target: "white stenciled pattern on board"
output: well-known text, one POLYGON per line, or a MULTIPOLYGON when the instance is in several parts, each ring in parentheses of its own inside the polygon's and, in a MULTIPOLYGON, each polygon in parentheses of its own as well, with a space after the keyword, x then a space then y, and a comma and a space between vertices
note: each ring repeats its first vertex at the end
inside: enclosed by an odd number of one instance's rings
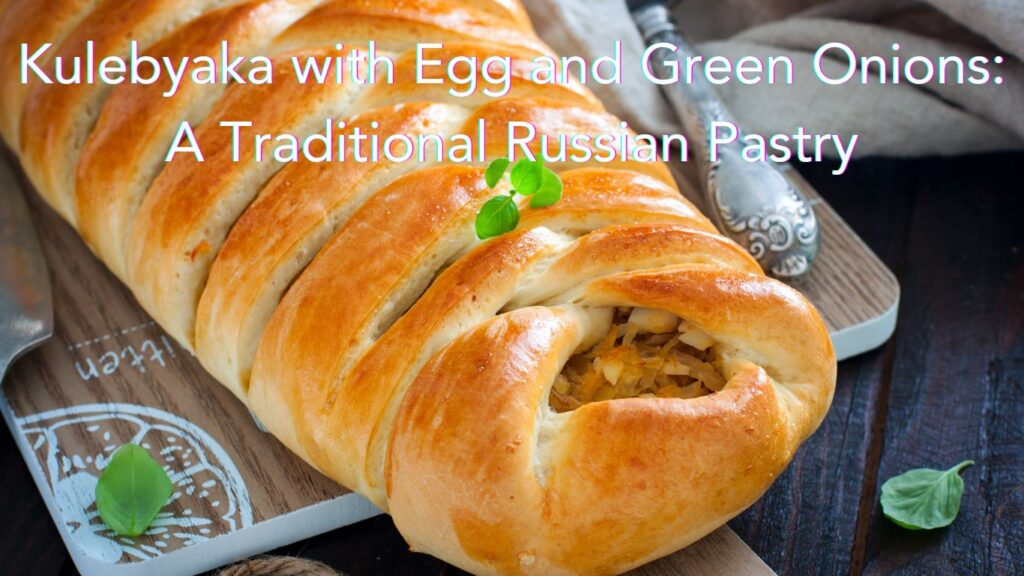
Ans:
POLYGON ((17 419, 17 426, 35 452, 43 470, 57 506, 74 542, 89 556, 109 563, 145 560, 252 525, 253 517, 250 499, 243 479, 234 464, 217 442, 199 427, 174 414, 143 406, 121 403, 104 403, 75 406, 41 413, 17 419), (102 523, 95 506, 95 487, 99 476, 115 450, 125 442, 133 442, 148 450, 165 468, 175 488, 170 501, 143 536, 134 539, 118 536, 102 523), (97 453, 70 453, 70 446, 83 446, 82 435, 91 439, 88 443, 101 447, 97 453))

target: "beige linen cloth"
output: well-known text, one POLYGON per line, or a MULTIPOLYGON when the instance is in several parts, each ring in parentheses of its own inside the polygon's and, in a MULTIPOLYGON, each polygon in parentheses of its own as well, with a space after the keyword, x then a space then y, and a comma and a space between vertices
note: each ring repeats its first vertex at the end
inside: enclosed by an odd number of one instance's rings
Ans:
MULTIPOLYGON (((686 36, 706 56, 719 55, 735 60, 744 56, 789 56, 794 62, 794 84, 748 86, 734 81, 717 89, 745 130, 762 134, 789 133, 803 125, 809 133, 860 135, 855 155, 916 156, 934 154, 950 155, 1024 148, 1024 4, 1022 0, 687 0, 673 10, 686 36), (821 45, 834 41, 844 42, 860 56, 876 55, 891 60, 893 42, 899 42, 901 59, 921 54, 936 62, 939 56, 961 56, 965 62, 972 56, 1004 57, 1003 64, 989 65, 989 70, 1004 81, 981 86, 931 83, 917 86, 908 83, 829 86, 813 76, 813 54, 821 45)), ((560 54, 592 58, 611 54, 613 40, 622 40, 624 83, 616 86, 591 85, 611 111, 629 120, 636 131, 660 134, 680 131, 677 121, 656 87, 642 78, 640 64, 644 45, 628 14, 624 0, 524 0, 541 34, 560 54)), ((833 76, 839 76, 844 68, 836 67, 833 76)))

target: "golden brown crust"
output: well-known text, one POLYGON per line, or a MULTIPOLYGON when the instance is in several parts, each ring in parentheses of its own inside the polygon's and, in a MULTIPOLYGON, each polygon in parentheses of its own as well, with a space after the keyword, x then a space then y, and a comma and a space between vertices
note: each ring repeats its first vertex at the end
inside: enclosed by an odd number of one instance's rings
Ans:
POLYGON ((276 39, 277 49, 286 51, 317 46, 332 46, 340 42, 346 45, 365 45, 373 40, 379 50, 399 52, 413 48, 418 43, 462 41, 485 41, 542 52, 551 52, 532 32, 528 26, 520 5, 498 0, 334 0, 324 4, 299 21, 276 39))
POLYGON ((325 435, 326 420, 320 416, 337 403, 349 407, 348 399, 336 394, 335 382, 368 346, 404 309, 406 301, 417 294, 446 260, 472 242, 472 217, 491 193, 482 180, 482 169, 456 166, 443 166, 407 175, 384 188, 349 220, 294 283, 274 313, 259 345, 250 383, 250 403, 258 413, 287 407, 288 418, 262 419, 271 431, 283 430, 286 438, 294 437, 301 444, 301 452, 320 468, 349 486, 360 485, 360 458, 341 458, 326 449, 347 450, 349 439, 325 435), (341 300, 350 305, 337 306, 341 300))
MULTIPOLYGON (((537 135, 531 140, 529 148, 534 155, 544 154, 552 168, 557 170, 584 165, 599 164, 603 167, 625 169, 653 177, 674 188, 674 179, 666 166, 659 162, 643 162, 630 159, 622 161, 620 155, 610 161, 572 159, 571 150, 565 149, 565 153, 558 138, 576 134, 588 136, 605 135, 632 135, 631 131, 621 126, 621 122, 615 117, 598 109, 546 98, 502 99, 486 104, 475 110, 466 123, 465 133, 475 135, 475 128, 481 119, 485 124, 486 153, 488 158, 510 157, 523 158, 523 150, 509 150, 509 122, 517 122, 534 127, 537 135), (544 143, 548 144, 547 149, 541 149, 544 143)), ((520 138, 525 137, 524 132, 516 135, 520 138)))
POLYGON ((700 229, 713 230, 713 225, 671 185, 646 175, 628 170, 614 170, 603 168, 578 168, 563 173, 563 200, 549 208, 533 209, 527 206, 522 210, 520 223, 525 226, 542 225, 555 219, 563 221, 563 227, 569 229, 594 229, 593 222, 620 223, 663 222, 676 222, 700 229))
MULTIPOLYGON (((124 247, 135 212, 163 164, 168 149, 183 120, 197 126, 224 92, 222 84, 204 85, 184 80, 171 98, 164 94, 171 90, 171 80, 164 74, 159 81, 150 85, 124 84, 113 90, 83 150, 77 169, 75 195, 79 228, 82 235, 101 259, 120 277, 124 278, 124 247)), ((200 57, 219 58, 223 42, 228 42, 233 56, 257 55, 268 40, 267 35, 283 28, 312 6, 313 0, 254 0, 205 14, 155 44, 146 54, 156 58, 169 58, 173 62, 200 57)))
POLYGON ((510 234, 484 245, 458 261, 437 278, 427 293, 366 352, 340 385, 340 395, 350 399, 345 405, 338 403, 327 421, 337 430, 348 429, 358 452, 353 456, 366 460, 364 475, 365 491, 378 506, 387 507, 382 480, 384 451, 398 403, 410 381, 422 366, 443 344, 468 326, 494 315, 511 299, 518 283, 541 258, 557 253, 562 239, 544 229, 532 229, 510 234), (360 410, 350 410, 344 406, 360 406, 360 410))
MULTIPOLYGON (((506 97, 519 99, 542 98, 597 110, 603 109, 597 98, 578 82, 562 84, 540 84, 533 82, 532 73, 538 66, 533 60, 543 52, 488 42, 445 41, 441 47, 424 52, 427 59, 437 61, 436 65, 420 69, 417 64, 419 60, 416 49, 409 49, 395 58, 394 82, 373 85, 359 96, 359 106, 364 109, 375 108, 385 104, 422 100, 451 101, 455 99, 463 106, 477 107, 492 102, 505 87, 500 81, 488 82, 484 63, 491 57, 508 58, 510 80, 506 97), (473 68, 464 61, 468 57, 477 59, 475 73, 478 81, 474 94, 463 96, 468 86, 456 84, 448 74, 447 69, 453 59, 459 58, 460 65, 455 68, 456 78, 468 78, 473 68), (437 84, 416 80, 419 72, 424 80, 437 84), (460 95, 454 97, 450 91, 460 95)), ((494 63, 492 73, 499 78, 502 70, 494 63)))
POLYGON ((592 282, 577 303, 563 308, 525 308, 497 317, 460 337, 433 358, 410 387, 395 419, 386 473, 389 509, 415 549, 445 556, 461 567, 476 573, 614 573, 636 566, 693 542, 745 508, 764 491, 789 460, 796 447, 820 423, 816 416, 795 407, 789 395, 828 402, 834 380, 834 359, 819 319, 804 313, 808 306, 795 291, 763 276, 696 264, 658 270, 622 273, 592 282), (554 414, 546 403, 555 374, 583 338, 589 306, 662 307, 694 322, 730 349, 724 391, 696 399, 636 398, 594 403, 565 414, 554 414), (809 336, 820 346, 797 351, 793 343, 809 336), (431 494, 424 476, 449 489, 431 494), (780 357, 760 357, 767 349, 780 357), (750 358, 769 362, 764 369, 750 358))
MULTIPOLYGON (((343 162, 312 163, 301 162, 287 166, 270 181, 257 199, 235 223, 213 266, 197 312, 196 352, 205 366, 240 397, 244 398, 257 340, 285 289, 334 233, 365 200, 379 188, 421 166, 411 163, 363 163, 353 161, 350 149, 343 162)), ((366 113, 350 120, 345 135, 357 129, 367 134, 415 134, 450 131, 465 115, 460 109, 442 104, 416 103, 366 113)))
POLYGON ((403 533, 416 535, 408 540, 414 551, 431 552, 455 545, 446 558, 474 572, 491 565, 490 572, 518 573, 518 554, 530 554, 531 531, 538 526, 533 519, 544 512, 544 497, 539 483, 530 480, 536 455, 534 427, 545 392, 538 381, 555 375, 580 338, 568 313, 542 308, 528 308, 487 321, 442 350, 421 372, 406 395, 393 431, 386 476, 390 510, 403 533), (427 486, 412 479, 434 474, 446 490, 428 495, 427 486), (479 550, 487 532, 501 556, 479 550), (487 511, 478 515, 471 509, 484 505, 487 511), (421 529, 426 521, 433 527, 428 533, 421 529), (451 458, 445 465, 437 465, 443 456, 451 458))
POLYGON ((533 57, 549 54, 515 0, 95 0, 0 0, 0 80, 10 85, 12 44, 67 37, 56 53, 79 55, 85 39, 97 40, 97 55, 122 54, 133 36, 151 53, 176 57, 213 53, 226 38, 237 53, 274 55, 276 78, 271 86, 197 87, 186 83, 174 99, 160 96, 166 86, 34 86, 0 94, 0 129, 9 143, 21 117, 21 161, 44 197, 73 223, 158 322, 248 406, 279 440, 320 470, 388 510, 411 545, 477 573, 563 574, 620 572, 691 543, 735 515, 763 492, 825 415, 835 383, 835 359, 827 331, 813 307, 794 290, 766 277, 749 254, 721 235, 678 190, 665 165, 628 158, 548 161, 564 182, 562 200, 536 210, 521 195, 518 229, 485 242, 475 237, 472 221, 486 199, 509 191, 505 181, 492 191, 484 182, 484 163, 497 157, 527 152, 507 145, 508 123, 521 122, 537 130, 529 151, 555 154, 559 136, 612 134, 639 141, 581 85, 544 85, 530 80, 533 57), (580 403, 575 410, 553 412, 548 396, 567 361, 580 359, 628 308, 684 319, 678 341, 699 333, 715 344, 703 355, 725 387, 698 398, 631 397, 580 403), (485 121, 486 157, 470 162, 355 163, 350 149, 342 161, 254 162, 254 132, 307 136, 323 130, 325 117, 347 123, 337 134, 466 134, 476 142, 478 121, 485 121), (433 58, 507 56, 514 66, 510 92, 503 98, 453 96, 452 85, 415 83, 415 43, 444 42, 433 58), (371 40, 397 63, 394 85, 297 85, 289 57, 340 55, 334 43, 354 48, 371 40), (193 122, 206 160, 180 154, 166 166, 159 157, 182 120, 193 122), (247 120, 239 162, 231 158, 231 131, 219 122, 247 120))
MULTIPOLYGON (((57 211, 72 224, 76 224, 74 173, 81 149, 112 87, 105 83, 86 83, 83 75, 82 82, 70 85, 33 83, 25 104, 21 125, 21 159, 27 175, 39 191, 57 211)), ((232 1, 225 0, 101 0, 66 38, 54 55, 69 61, 74 57, 84 58, 90 47, 96 61, 112 55, 128 56, 130 41, 137 41, 143 51, 164 32, 190 20, 190 16, 232 1)))
MULTIPOLYGON (((98 0, 11 0, 0 15, 0 86, 4 86, 0 93, 0 134, 14 150, 20 150, 20 128, 25 101, 32 82, 22 84, 20 67, 22 42, 29 45, 30 55, 47 43, 59 46, 64 38, 95 4, 98 0)), ((44 57, 39 63, 41 69, 46 70, 49 59, 44 57)), ((51 58, 56 49, 52 48, 47 53, 51 58)))
MULTIPOLYGON (((271 146, 265 143, 261 148, 267 157, 257 163, 254 135, 258 133, 308 135, 324 129, 324 119, 337 117, 346 109, 355 91, 353 85, 328 83, 314 86, 303 86, 289 80, 292 74, 286 56, 280 56, 274 69, 275 81, 268 85, 245 84, 232 86, 210 115, 195 131, 197 141, 202 144, 205 159, 201 163, 191 154, 179 155, 165 167, 148 192, 137 212, 127 244, 126 273, 140 304, 164 326, 172 336, 191 348, 194 341, 194 318, 202 287, 211 264, 231 227, 262 186, 282 165, 271 156, 271 146), (253 123, 251 127, 242 128, 237 162, 234 157, 232 129, 220 124, 240 119, 253 123)), ((315 55, 328 53, 324 50, 305 53, 315 55)))
POLYGON ((755 274, 761 274, 760 266, 746 251, 716 233, 693 227, 691 223, 684 220, 681 225, 664 223, 619 225, 604 227, 582 237, 546 270, 520 285, 516 297, 508 304, 513 308, 551 301, 564 301, 574 288, 594 279, 621 272, 649 269, 681 264, 708 264, 755 274))

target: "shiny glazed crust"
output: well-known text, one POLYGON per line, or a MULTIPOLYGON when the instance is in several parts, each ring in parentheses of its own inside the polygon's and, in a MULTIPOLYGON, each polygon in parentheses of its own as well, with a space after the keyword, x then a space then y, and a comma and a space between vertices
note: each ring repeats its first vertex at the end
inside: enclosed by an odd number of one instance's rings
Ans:
POLYGON ((487 160, 508 155, 504 134, 508 121, 532 122, 542 135, 619 133, 634 137, 582 85, 538 85, 529 78, 533 57, 548 53, 516 0, 0 0, 0 131, 42 196, 77 229, 99 258, 129 286, 142 306, 250 409, 276 437, 312 465, 390 512, 411 546, 477 573, 542 574, 618 573, 686 546, 735 516, 763 493, 825 416, 835 384, 835 360, 827 331, 813 307, 794 289, 766 277, 747 253, 721 235, 679 192, 665 165, 656 162, 550 163, 565 184, 562 201, 541 210, 523 205, 517 230, 485 242, 475 237, 472 220, 493 191, 483 182, 484 163, 359 163, 347 153, 345 162, 254 162, 251 138, 240 162, 232 160, 222 120, 252 120, 255 131, 306 136, 323 131, 325 117, 347 123, 338 133, 475 135, 479 119, 486 122, 487 160), (561 414, 548 407, 549 392, 564 364, 606 327, 611 309, 656 308, 683 318, 714 339, 726 386, 719 392, 693 399, 639 397, 593 402, 561 414), (161 95, 169 86, 18 85, 20 43, 55 42, 49 56, 82 55, 86 39, 95 41, 96 56, 127 55, 129 38, 154 57, 213 56, 228 39, 236 56, 269 55, 278 64, 273 85, 199 86, 186 81, 172 98, 161 95), (448 84, 415 83, 415 45, 419 42, 445 43, 434 57, 502 55, 514 62, 510 93, 503 98, 451 96, 448 84), (363 47, 370 41, 396 62, 394 84, 298 84, 291 80, 291 56, 336 54, 335 43, 363 47), (207 157, 200 163, 186 153, 165 164, 164 156, 181 122, 190 121, 207 157))

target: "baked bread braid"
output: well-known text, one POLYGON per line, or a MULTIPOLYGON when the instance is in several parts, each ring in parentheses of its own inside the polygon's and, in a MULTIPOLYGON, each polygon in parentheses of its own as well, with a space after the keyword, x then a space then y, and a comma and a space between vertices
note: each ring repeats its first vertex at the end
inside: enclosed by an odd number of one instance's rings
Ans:
MULTIPOLYGON (((488 161, 511 154, 506 136, 510 121, 531 123, 537 130, 533 152, 567 134, 634 136, 580 84, 539 84, 530 80, 535 57, 550 54, 516 0, 0 0, 0 131, 42 196, 70 223, 155 320, 240 399, 280 441, 329 477, 363 494, 391 515, 411 546, 477 573, 540 574, 618 573, 686 546, 736 515, 763 493, 825 416, 835 385, 835 359, 827 331, 815 310, 798 292, 765 276, 750 255, 724 237, 679 192, 666 166, 656 162, 548 162, 564 184, 562 200, 544 209, 522 203, 518 228, 483 242, 472 224, 483 203, 496 193, 483 182, 488 161), (273 84, 199 85, 185 80, 170 97, 167 78, 151 85, 19 84, 20 44, 55 43, 38 64, 54 73, 55 58, 85 54, 88 39, 97 56, 128 56, 131 40, 154 57, 218 56, 226 39, 234 56, 266 55, 275 62, 273 84), (389 135, 466 135, 486 153, 472 162, 361 162, 349 148, 332 161, 283 161, 248 137, 236 159, 223 121, 252 121, 251 133, 318 135, 330 120, 338 135, 381 135, 365 154, 389 135), (455 97, 453 80, 417 84, 417 43, 443 43, 431 56, 445 65, 459 56, 504 56, 512 63, 507 95, 455 97), (372 43, 395 63, 392 83, 297 83, 291 65, 292 56, 331 56, 372 43), (192 125, 205 157, 165 156, 185 120, 192 125)), ((366 62, 345 61, 344 73, 368 73, 366 62)))

